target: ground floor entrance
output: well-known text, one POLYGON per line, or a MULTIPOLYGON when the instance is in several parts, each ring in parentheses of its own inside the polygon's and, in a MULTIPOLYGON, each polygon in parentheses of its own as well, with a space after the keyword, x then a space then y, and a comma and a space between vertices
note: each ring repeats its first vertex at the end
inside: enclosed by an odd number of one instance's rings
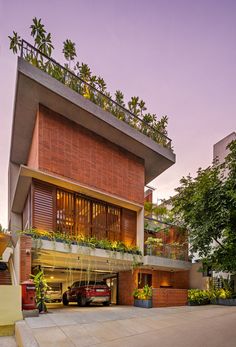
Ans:
MULTIPOLYGON (((109 251, 102 249, 96 249, 74 245, 70 245, 46 240, 41 240, 40 245, 34 242, 31 253, 31 268, 28 273, 36 273, 39 269, 43 270, 47 282, 49 286, 48 294, 49 302, 58 302, 62 301, 64 293, 71 287, 67 293, 68 297, 64 302, 65 305, 71 302, 77 302, 80 306, 80 300, 87 299, 87 295, 71 292, 75 287, 86 286, 85 290, 89 290, 88 286, 104 283, 106 288, 110 288, 110 294, 101 294, 100 302, 104 304, 108 304, 108 299, 111 304, 128 305, 134 305, 133 291, 137 288, 143 288, 146 284, 153 288, 153 307, 166 306, 176 306, 186 305, 187 301, 187 292, 189 280, 189 271, 176 270, 160 267, 146 267, 142 261, 142 256, 109 251)), ((90 302, 83 301, 83 305, 97 302, 96 294, 90 302)), ((100 288, 96 288, 95 292, 105 292, 100 288)))

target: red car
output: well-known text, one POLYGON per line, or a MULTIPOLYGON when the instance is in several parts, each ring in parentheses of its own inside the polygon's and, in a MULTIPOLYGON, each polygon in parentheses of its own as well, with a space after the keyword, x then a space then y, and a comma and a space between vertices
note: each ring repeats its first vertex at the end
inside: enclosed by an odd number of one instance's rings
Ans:
POLYGON ((87 282, 83 281, 79 282, 79 281, 73 283, 71 287, 68 287, 68 290, 64 293, 62 298, 63 304, 67 306, 71 302, 77 302, 79 306, 83 306, 88 305, 91 303, 101 303, 105 306, 109 306, 111 301, 111 291, 105 282, 101 281, 97 282, 93 281, 87 282))

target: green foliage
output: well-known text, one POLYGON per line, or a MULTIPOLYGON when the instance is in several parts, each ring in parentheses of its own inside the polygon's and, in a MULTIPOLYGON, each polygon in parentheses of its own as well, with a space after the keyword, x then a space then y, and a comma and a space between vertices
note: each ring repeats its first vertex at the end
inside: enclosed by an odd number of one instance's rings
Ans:
POLYGON ((1 224, 0 225, 0 233, 4 232, 6 229, 3 228, 1 224))
POLYGON ((192 289, 188 290, 188 302, 195 304, 206 304, 210 303, 209 294, 210 293, 206 290, 195 289, 192 289))
POLYGON ((219 288, 221 289, 213 288, 208 290, 192 289, 188 290, 188 302, 201 305, 202 304, 208 304, 217 300, 218 299, 228 299, 232 297, 232 291, 229 289, 219 288))
POLYGON ((141 300, 150 300, 152 297, 152 287, 150 287, 147 285, 146 285, 142 288, 136 288, 133 293, 133 297, 136 299, 141 300))
POLYGON ((195 178, 188 176, 181 179, 181 186, 175 190, 179 193, 173 199, 173 210, 176 220, 181 227, 185 228, 189 231, 191 250, 193 252, 197 252, 199 257, 203 259, 206 264, 212 267, 212 270, 236 272, 236 140, 229 145, 230 152, 224 164, 220 165, 216 162, 211 166, 205 169, 199 169, 195 178))
POLYGON ((13 32, 13 36, 8 36, 8 37, 10 41, 10 49, 14 52, 12 53, 17 54, 21 47, 21 38, 14 30, 13 32))
POLYGON ((49 57, 50 57, 54 48, 52 44, 51 37, 51 33, 49 33, 47 34, 44 26, 41 22, 41 19, 38 20, 35 16, 35 18, 33 18, 33 23, 30 27, 31 31, 31 35, 34 39, 35 47, 43 53, 49 57))
MULTIPOLYGON (((63 64, 65 69, 60 67, 52 61, 46 58, 51 56, 54 48, 52 43, 51 34, 46 32, 44 24, 42 24, 41 19, 33 18, 33 22, 30 27, 32 36, 34 40, 34 46, 40 52, 30 49, 22 52, 24 59, 36 67, 39 68, 91 101, 98 105, 105 110, 111 113, 120 120, 125 122, 163 146, 170 148, 169 140, 163 135, 167 135, 168 116, 164 116, 158 121, 156 114, 145 113, 147 109, 144 101, 137 96, 133 96, 128 103, 128 110, 138 117, 133 117, 125 108, 124 96, 122 92, 117 90, 115 94, 115 103, 111 100, 111 95, 107 90, 106 83, 102 77, 93 75, 89 66, 85 63, 74 62, 74 66, 70 66, 77 56, 75 45, 70 39, 66 39, 63 43, 63 51, 64 57, 68 63, 63 64), (98 92, 92 88, 97 88, 98 92), (81 80, 75 77, 78 76, 81 80)), ((18 53, 22 43, 21 37, 13 30, 13 35, 9 36, 10 42, 10 48, 14 54, 18 53)))
POLYGON ((161 249, 163 245, 163 240, 160 238, 152 237, 148 237, 145 243, 147 246, 147 252, 149 255, 153 255, 160 256, 162 255, 162 251, 161 249))
POLYGON ((32 278, 34 282, 36 290, 36 301, 39 312, 47 312, 46 301, 46 292, 49 287, 47 284, 45 277, 44 279, 44 274, 42 270, 41 270, 35 275, 31 275, 32 278))
POLYGON ((93 248, 97 248, 125 253, 129 253, 134 254, 141 255, 141 252, 137 246, 127 246, 124 242, 120 241, 114 241, 106 239, 98 239, 94 236, 90 237, 91 236, 85 236, 82 234, 72 237, 66 233, 56 232, 50 232, 43 230, 32 229, 28 229, 24 231, 19 231, 20 234, 26 234, 32 237, 32 238, 42 240, 40 239, 44 238, 51 241, 57 242, 56 241, 62 242, 70 247, 73 244, 93 248))
POLYGON ((163 240, 160 238, 150 237, 149 236, 145 242, 145 244, 152 246, 161 247, 163 246, 163 240))
POLYGON ((67 40, 63 42, 63 52, 65 59, 69 61, 69 62, 75 59, 76 55, 77 57, 75 46, 75 42, 74 44, 71 40, 67 39, 67 40))
POLYGON ((159 205, 149 202, 145 202, 144 204, 145 216, 150 216, 163 222, 164 223, 169 223, 173 222, 173 215, 172 211, 170 211, 163 205, 159 205))

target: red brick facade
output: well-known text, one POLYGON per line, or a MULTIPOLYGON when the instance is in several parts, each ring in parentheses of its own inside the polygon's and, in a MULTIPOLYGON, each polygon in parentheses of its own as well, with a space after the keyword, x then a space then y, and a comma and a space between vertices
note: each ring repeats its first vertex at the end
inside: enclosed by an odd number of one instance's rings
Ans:
POLYGON ((23 234, 20 238, 20 282, 22 282, 29 279, 32 272, 31 269, 31 261, 32 253, 31 255, 32 242, 32 238, 28 236, 24 235, 23 234))
POLYGON ((142 204, 144 200, 144 164, 142 160, 92 132, 42 106, 40 106, 28 162, 29 166, 72 179, 88 186, 120 197, 138 203, 142 204))
POLYGON ((149 270, 144 269, 140 270, 119 272, 119 286, 118 290, 119 294, 119 304, 126 305, 133 305, 133 296, 132 294, 135 288, 138 287, 138 273, 147 274, 152 274, 153 301, 153 307, 166 306, 171 306, 186 305, 187 301, 187 291, 189 280, 189 271, 173 272, 167 271, 149 270), (163 287, 167 287, 169 286, 172 288, 160 288, 163 287))
POLYGON ((158 288, 154 288, 153 291, 153 300, 152 298, 153 307, 159 307, 178 306, 182 306, 187 304, 187 289, 172 289, 158 288))

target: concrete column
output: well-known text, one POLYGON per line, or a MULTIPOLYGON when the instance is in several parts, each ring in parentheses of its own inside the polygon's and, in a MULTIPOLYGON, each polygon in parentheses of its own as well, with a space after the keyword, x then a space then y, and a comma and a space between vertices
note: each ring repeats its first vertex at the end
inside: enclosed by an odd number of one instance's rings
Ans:
POLYGON ((22 230, 22 214, 18 213, 11 212, 10 215, 9 226, 9 230, 13 232, 22 230))
POLYGON ((138 212, 137 213, 137 245, 140 249, 143 254, 144 250, 144 208, 143 208, 138 212))

